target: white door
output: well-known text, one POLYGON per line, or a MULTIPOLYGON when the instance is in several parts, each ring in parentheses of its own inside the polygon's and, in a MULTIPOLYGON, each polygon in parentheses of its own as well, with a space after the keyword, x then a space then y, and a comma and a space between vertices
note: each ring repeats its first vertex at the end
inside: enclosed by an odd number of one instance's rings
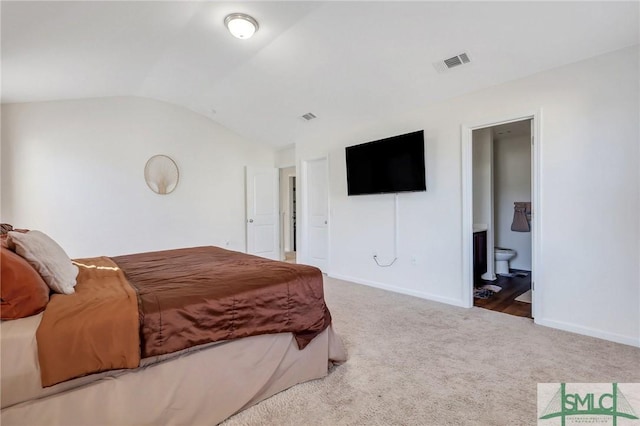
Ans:
POLYGON ((246 167, 246 187, 247 253, 256 255, 276 260, 280 260, 279 221, 279 173, 277 168, 262 168, 246 167))
POLYGON ((327 159, 323 158, 316 160, 305 162, 306 182, 305 188, 306 236, 307 243, 306 245, 307 251, 306 255, 307 263, 317 267, 326 273, 328 265, 328 180, 327 159))

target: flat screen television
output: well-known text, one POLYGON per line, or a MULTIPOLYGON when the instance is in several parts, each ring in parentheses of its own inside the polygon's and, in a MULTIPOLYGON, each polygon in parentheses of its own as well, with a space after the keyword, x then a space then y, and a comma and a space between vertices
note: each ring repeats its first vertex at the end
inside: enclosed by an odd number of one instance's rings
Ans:
POLYGON ((346 158, 348 195, 357 195, 422 191, 426 191, 425 161, 424 152, 424 130, 414 132, 353 146, 346 147, 346 158))

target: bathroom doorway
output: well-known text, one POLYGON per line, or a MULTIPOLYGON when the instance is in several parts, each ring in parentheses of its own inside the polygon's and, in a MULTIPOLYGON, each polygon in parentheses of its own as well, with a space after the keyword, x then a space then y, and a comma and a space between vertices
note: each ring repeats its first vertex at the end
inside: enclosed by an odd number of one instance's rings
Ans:
POLYGON ((468 284, 468 301, 469 305, 529 318, 535 318, 534 292, 535 260, 537 229, 533 206, 537 205, 536 201, 537 162, 535 114, 515 119, 463 128, 463 228, 469 232, 463 239, 463 263, 468 284))

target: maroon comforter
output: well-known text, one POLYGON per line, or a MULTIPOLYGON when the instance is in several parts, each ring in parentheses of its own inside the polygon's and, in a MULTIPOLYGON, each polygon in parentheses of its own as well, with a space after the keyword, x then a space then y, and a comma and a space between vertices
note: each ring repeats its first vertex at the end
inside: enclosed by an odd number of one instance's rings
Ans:
POLYGON ((141 354, 143 358, 172 352, 206 343, 262 334, 288 332, 294 333, 299 348, 303 348, 330 324, 331 318, 324 301, 322 274, 317 268, 272 261, 258 257, 214 247, 191 248, 127 255, 112 258, 137 292, 140 321, 141 354))

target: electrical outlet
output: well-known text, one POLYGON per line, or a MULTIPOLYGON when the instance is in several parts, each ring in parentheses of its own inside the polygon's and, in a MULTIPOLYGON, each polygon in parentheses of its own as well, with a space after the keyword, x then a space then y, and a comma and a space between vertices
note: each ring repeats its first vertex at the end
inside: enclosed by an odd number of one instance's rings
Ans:
POLYGON ((377 251, 373 250, 375 251, 372 251, 371 257, 377 257, 378 253, 377 255, 377 251))

